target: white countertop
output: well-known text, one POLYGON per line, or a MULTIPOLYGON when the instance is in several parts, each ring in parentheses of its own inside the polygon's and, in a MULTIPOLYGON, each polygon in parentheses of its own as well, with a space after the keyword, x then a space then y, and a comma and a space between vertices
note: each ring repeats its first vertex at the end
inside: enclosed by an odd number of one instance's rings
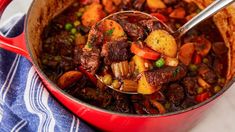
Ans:
MULTIPOLYGON (((218 101, 209 111, 205 118, 196 126, 190 131, 193 132, 235 132, 235 84, 233 84, 231 88, 224 93, 224 94, 218 101)), ((23 13, 27 12, 28 6, 30 5, 31 1, 32 0, 24 0, 24 2, 21 0, 14 0, 6 10, 2 17, 2 20, 0 20, 0 24, 5 21, 12 16, 12 15, 20 12, 23 13)))

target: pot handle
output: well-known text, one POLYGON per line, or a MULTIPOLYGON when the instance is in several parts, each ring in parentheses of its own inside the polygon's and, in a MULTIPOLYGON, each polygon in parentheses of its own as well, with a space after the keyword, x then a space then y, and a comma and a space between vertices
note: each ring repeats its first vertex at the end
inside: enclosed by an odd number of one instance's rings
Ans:
POLYGON ((19 54, 27 58, 28 59, 30 59, 30 57, 26 47, 26 44, 24 36, 25 35, 24 32, 23 33, 16 37, 12 38, 7 38, 3 36, 0 35, 0 48, 2 48, 9 51, 19 54))
POLYGON ((0 19, 5 9, 12 0, 0 0, 0 19))
MULTIPOLYGON (((29 54, 26 47, 26 44, 24 36, 25 36, 24 32, 22 33, 18 36, 17 37, 9 38, 5 37, 0 34, 0 48, 2 48, 21 55, 29 59, 30 60, 29 54)), ((0 19, 1 17, 3 12, 7 6, 12 0, 0 0, 0 19)))

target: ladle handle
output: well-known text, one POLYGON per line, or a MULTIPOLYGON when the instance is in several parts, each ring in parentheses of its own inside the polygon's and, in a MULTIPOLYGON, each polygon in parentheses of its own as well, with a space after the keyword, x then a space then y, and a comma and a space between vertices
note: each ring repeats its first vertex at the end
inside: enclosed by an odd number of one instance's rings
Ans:
POLYGON ((227 6, 228 5, 232 3, 233 2, 235 2, 235 0, 217 0, 215 1, 193 18, 181 27, 176 31, 177 36, 181 37, 183 35, 189 30, 204 20, 216 13, 227 6))

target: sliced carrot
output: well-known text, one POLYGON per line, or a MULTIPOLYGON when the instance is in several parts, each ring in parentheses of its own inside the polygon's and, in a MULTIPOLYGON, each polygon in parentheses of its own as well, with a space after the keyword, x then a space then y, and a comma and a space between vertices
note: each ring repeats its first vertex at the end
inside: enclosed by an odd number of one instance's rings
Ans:
POLYGON ((82 73, 78 71, 67 71, 69 72, 65 72, 58 80, 58 85, 61 89, 65 89, 64 88, 68 87, 73 84, 77 81, 82 77, 82 73))
POLYGON ((195 100, 199 103, 203 102, 209 98, 210 97, 210 93, 209 92, 205 92, 201 94, 200 94, 195 97, 195 100))
POLYGON ((196 38, 195 48, 198 54, 203 55, 201 56, 206 56, 209 52, 210 50, 212 45, 210 41, 208 40, 203 36, 200 36, 196 38))
POLYGON ((180 49, 178 55, 180 61, 186 65, 189 65, 192 59, 193 54, 195 50, 194 44, 192 43, 187 43, 183 45, 180 49))
POLYGON ((167 21, 167 18, 163 15, 159 13, 151 13, 151 15, 159 19, 160 21, 165 22, 167 21))
POLYGON ((160 57, 160 53, 157 52, 147 47, 141 47, 137 44, 133 42, 131 45, 131 52, 143 58, 152 60, 156 60, 160 57))
POLYGON ((195 55, 194 53, 193 62, 195 64, 200 64, 202 62, 202 58, 201 55, 200 55, 196 53, 195 55))
POLYGON ((183 8, 179 7, 179 8, 174 9, 170 15, 168 15, 172 18, 181 19, 185 18, 185 14, 186 14, 185 10, 183 8))

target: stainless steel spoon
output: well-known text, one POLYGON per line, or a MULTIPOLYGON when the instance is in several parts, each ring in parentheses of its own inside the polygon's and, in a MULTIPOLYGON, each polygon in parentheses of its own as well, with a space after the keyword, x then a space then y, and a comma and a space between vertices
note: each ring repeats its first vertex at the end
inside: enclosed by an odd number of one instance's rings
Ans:
MULTIPOLYGON (((146 13, 138 11, 122 11, 114 13, 102 19, 99 23, 106 19, 112 18, 113 17, 117 15, 135 15, 138 17, 140 17, 142 15, 143 15, 142 17, 152 18, 153 19, 157 21, 160 21, 173 36, 174 34, 174 37, 179 38, 185 34, 188 31, 197 25, 222 9, 229 5, 233 2, 235 2, 235 0, 217 0, 215 1, 202 11, 189 21, 186 23, 176 31, 173 31, 172 29, 162 22, 155 17, 152 16, 146 13)), ((139 94, 136 92, 128 92, 113 88, 112 86, 107 86, 110 88, 118 92, 126 94, 139 94)), ((96 75, 97 79, 98 79, 102 82, 103 82, 101 77, 98 75, 96 75)))

